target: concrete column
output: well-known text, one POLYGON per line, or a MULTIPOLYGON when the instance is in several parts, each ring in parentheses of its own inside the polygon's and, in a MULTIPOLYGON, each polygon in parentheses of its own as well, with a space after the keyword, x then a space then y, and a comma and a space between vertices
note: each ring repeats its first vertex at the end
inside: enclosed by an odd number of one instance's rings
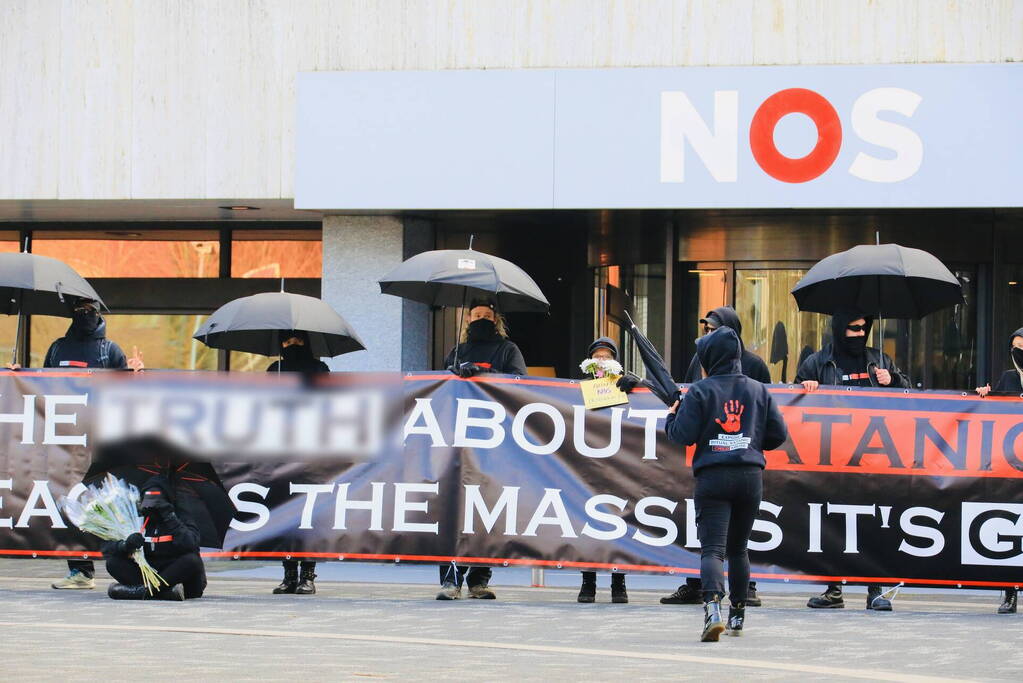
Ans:
POLYGON ((365 371, 427 370, 430 335, 428 307, 380 293, 378 280, 409 256, 432 247, 432 226, 422 221, 409 221, 408 226, 401 218, 390 216, 325 216, 323 224, 322 298, 333 306, 355 329, 366 346, 366 350, 343 355, 327 361, 332 370, 365 371))

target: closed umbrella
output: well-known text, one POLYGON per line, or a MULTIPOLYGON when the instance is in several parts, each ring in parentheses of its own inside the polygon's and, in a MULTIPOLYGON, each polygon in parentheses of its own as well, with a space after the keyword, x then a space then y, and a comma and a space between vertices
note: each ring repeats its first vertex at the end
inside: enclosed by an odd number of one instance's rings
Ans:
POLYGON ((98 294, 86 280, 65 263, 54 258, 24 252, 20 253, 0 253, 0 313, 8 315, 19 314, 18 329, 15 339, 12 362, 16 362, 18 340, 21 334, 21 314, 30 314, 72 317, 73 308, 80 300, 93 300, 104 306, 98 294))
POLYGON ((642 360, 647 371, 648 378, 646 384, 654 394, 669 407, 679 400, 680 396, 679 388, 671 376, 662 358, 649 340, 637 327, 627 312, 624 312, 629 324, 626 329, 636 344, 642 360))
POLYGON ((280 355, 282 342, 289 331, 306 332, 313 357, 332 357, 366 348, 353 329, 328 303, 316 298, 287 292, 259 293, 233 300, 217 309, 192 337, 213 348, 247 352, 270 356, 280 355))

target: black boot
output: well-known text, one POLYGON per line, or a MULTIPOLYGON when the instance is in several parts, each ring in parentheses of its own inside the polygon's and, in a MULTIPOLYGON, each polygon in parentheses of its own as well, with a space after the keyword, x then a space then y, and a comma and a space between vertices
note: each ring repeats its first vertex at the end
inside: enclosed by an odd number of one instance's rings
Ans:
POLYGON ((148 590, 144 585, 129 585, 118 583, 112 583, 108 588, 108 597, 115 600, 145 600, 150 598, 148 590))
POLYGON ((744 627, 745 605, 741 604, 737 606, 730 606, 728 615, 727 630, 728 635, 737 637, 742 635, 743 625, 744 627))
POLYGON ((756 582, 752 581, 749 584, 747 598, 745 605, 751 607, 759 607, 763 605, 756 588, 756 582))
POLYGON ((292 594, 296 592, 298 580, 298 568, 296 563, 290 562, 284 562, 284 577, 282 581, 277 587, 273 589, 273 594, 292 594))
POLYGON ((596 572, 582 571, 582 583, 577 598, 577 602, 582 603, 594 603, 596 592, 596 572))
POLYGON ((1000 614, 1015 614, 1017 611, 1017 590, 1013 588, 1011 589, 1006 589, 1004 593, 1004 601, 999 607, 997 613, 1000 614))
POLYGON ((175 584, 174 586, 166 587, 152 595, 152 599, 156 600, 173 601, 184 601, 184 590, 182 584, 175 584))
POLYGON ((882 596, 882 587, 877 585, 869 585, 868 588, 866 603, 866 609, 877 611, 892 611, 892 602, 887 598, 882 596))
POLYGON ((315 563, 309 562, 310 563, 302 562, 300 580, 294 591, 298 595, 308 595, 315 594, 316 590, 314 582, 316 575, 314 571, 315 567, 315 563))
POLYGON ((625 575, 618 573, 612 573, 611 589, 612 603, 623 604, 628 603, 628 596, 625 583, 625 575))
POLYGON ((807 606, 811 608, 844 608, 844 601, 842 595, 842 586, 835 584, 828 586, 824 593, 818 596, 815 596, 809 599, 807 606))
POLYGON ((718 642, 720 635, 725 629, 725 625, 722 618, 720 596, 715 595, 711 600, 704 602, 704 609, 705 615, 704 624, 701 636, 701 642, 718 642))
POLYGON ((700 584, 692 584, 688 582, 678 587, 673 593, 668 596, 660 598, 660 604, 702 604, 703 600, 700 584))

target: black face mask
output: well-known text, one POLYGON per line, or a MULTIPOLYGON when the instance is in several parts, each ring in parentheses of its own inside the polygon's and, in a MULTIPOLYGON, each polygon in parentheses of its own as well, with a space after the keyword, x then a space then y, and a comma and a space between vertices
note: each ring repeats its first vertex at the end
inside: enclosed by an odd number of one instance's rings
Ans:
POLYGON ((97 311, 89 310, 73 311, 72 323, 72 327, 75 333, 84 336, 92 335, 98 328, 100 321, 100 317, 97 311))
POLYGON ((1023 370, 1023 349, 1014 346, 1011 350, 1011 357, 1017 369, 1023 370))
POLYGON ((864 334, 863 336, 845 337, 844 342, 846 350, 851 354, 856 355, 862 355, 866 347, 866 337, 864 334))
POLYGON ((293 344, 293 345, 283 348, 281 354, 282 359, 285 365, 292 365, 308 359, 311 355, 304 345, 293 344))
POLYGON ((496 326, 494 322, 485 318, 481 318, 470 323, 467 329, 467 339, 470 341, 483 341, 493 339, 496 335, 496 326))

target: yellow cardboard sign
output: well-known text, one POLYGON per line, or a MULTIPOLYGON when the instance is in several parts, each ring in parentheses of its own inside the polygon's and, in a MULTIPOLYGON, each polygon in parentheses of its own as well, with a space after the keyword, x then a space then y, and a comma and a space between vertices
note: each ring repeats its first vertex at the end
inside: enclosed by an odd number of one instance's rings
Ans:
POLYGON ((617 388, 615 384, 619 378, 618 376, 607 376, 602 378, 581 381, 580 385, 584 403, 585 409, 595 409, 628 403, 628 397, 626 393, 617 388))

